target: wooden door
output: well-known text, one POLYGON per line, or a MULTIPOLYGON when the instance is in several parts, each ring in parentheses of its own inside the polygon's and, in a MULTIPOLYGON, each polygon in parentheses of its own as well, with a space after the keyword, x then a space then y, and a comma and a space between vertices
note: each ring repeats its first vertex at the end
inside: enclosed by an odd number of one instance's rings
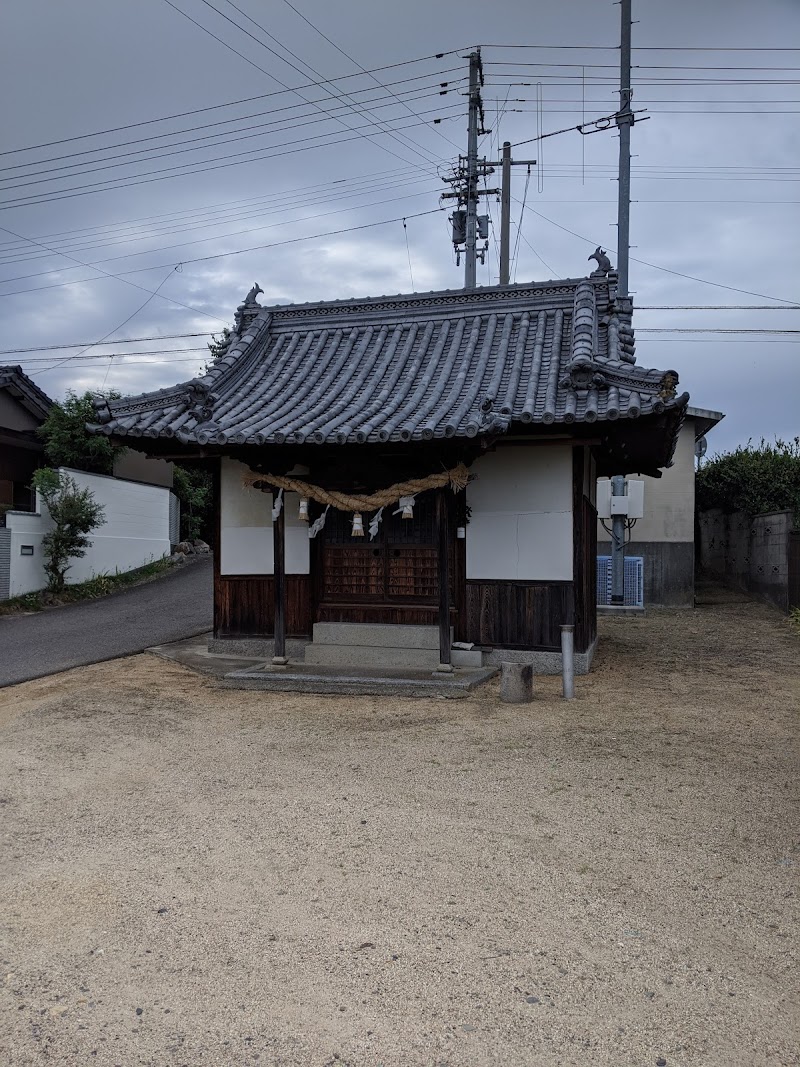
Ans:
MULTIPOLYGON (((325 526, 318 537, 320 541, 316 555, 316 582, 318 607, 317 618, 332 619, 334 605, 342 609, 341 618, 379 620, 381 604, 388 609, 399 606, 435 608, 438 601, 438 554, 435 523, 435 496, 428 494, 418 499, 411 520, 391 513, 397 508, 386 509, 376 537, 371 541, 368 532, 368 516, 364 515, 365 537, 352 537, 352 514, 330 509, 325 526), (359 617, 357 607, 367 609, 366 613, 359 617)), ((451 597, 454 589, 454 546, 451 542, 451 597)), ((387 610, 384 617, 389 621, 398 621, 398 612, 387 610)), ((415 615, 414 621, 422 621, 422 616, 415 615)))

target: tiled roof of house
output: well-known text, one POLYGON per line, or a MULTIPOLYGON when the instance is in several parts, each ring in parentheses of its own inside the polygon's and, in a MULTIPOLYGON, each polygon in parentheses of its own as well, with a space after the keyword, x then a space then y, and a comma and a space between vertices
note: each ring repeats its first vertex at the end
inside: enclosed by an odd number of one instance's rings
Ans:
POLYGON ((636 418, 686 406, 688 395, 676 396, 677 374, 636 366, 629 300, 616 300, 613 275, 544 283, 313 304, 259 307, 252 292, 237 312, 237 329, 227 350, 205 376, 173 388, 98 404, 98 431, 119 436, 176 438, 188 445, 256 445, 292 443, 336 444, 423 440, 505 432, 514 423, 565 424, 636 418))
POLYGON ((16 399, 33 415, 43 421, 54 403, 23 371, 21 367, 17 365, 11 366, 0 366, 0 389, 5 389, 16 399))

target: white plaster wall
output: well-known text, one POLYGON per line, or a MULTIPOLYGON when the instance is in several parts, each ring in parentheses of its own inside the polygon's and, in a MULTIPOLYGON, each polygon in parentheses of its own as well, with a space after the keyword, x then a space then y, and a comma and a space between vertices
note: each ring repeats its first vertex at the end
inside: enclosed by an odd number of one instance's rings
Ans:
MULTIPOLYGON (((672 467, 664 469, 661 478, 630 476, 629 480, 640 480, 644 482, 644 516, 636 522, 631 534, 631 542, 653 542, 694 543, 695 464, 694 451, 695 420, 687 416, 679 435, 672 467)), ((609 534, 598 523, 598 541, 605 542, 609 541, 609 534)))
MULTIPOLYGON (((220 478, 220 566, 222 575, 274 574, 274 549, 271 513, 273 495, 257 490, 245 489, 242 485, 242 476, 250 471, 246 465, 232 459, 222 458, 220 478)), ((295 493, 284 494, 286 574, 309 574, 310 553, 307 523, 298 518, 299 498, 295 493)))
POLYGON ((501 447, 475 461, 470 471, 477 476, 467 487, 467 502, 472 511, 466 534, 467 579, 539 580, 547 581, 572 580, 573 541, 572 508, 572 450, 569 445, 521 446, 501 447))
MULTIPOLYGON (((67 573, 67 583, 80 582, 99 574, 127 571, 161 558, 170 552, 169 523, 169 489, 77 471, 65 470, 80 488, 89 488, 97 502, 105 507, 105 522, 90 537, 91 545, 84 557, 73 560, 67 573)), ((17 596, 44 588, 46 584, 41 543, 44 536, 52 527, 52 522, 43 504, 37 499, 37 513, 7 512, 6 525, 11 531, 11 559, 10 596, 17 596), (22 556, 22 545, 33 545, 34 556, 22 556)))

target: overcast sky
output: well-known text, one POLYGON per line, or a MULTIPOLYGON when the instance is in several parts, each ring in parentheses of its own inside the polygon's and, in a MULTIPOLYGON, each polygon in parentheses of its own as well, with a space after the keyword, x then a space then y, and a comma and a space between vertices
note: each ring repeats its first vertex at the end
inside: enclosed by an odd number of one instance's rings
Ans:
MULTIPOLYGON (((207 336, 119 344, 122 339, 220 331, 255 280, 266 290, 262 302, 291 302, 461 287, 464 273, 454 262, 439 176, 466 146, 466 51, 483 46, 487 135, 480 150, 491 159, 504 139, 515 143, 614 112, 618 82, 619 7, 606 0, 568 0, 548 5, 519 0, 405 0, 401 5, 364 0, 135 0, 6 0, 2 15, 0 91, 4 100, 0 184, 1 349, 41 349, 0 355, 0 363, 19 363, 50 396, 104 387, 131 393, 163 387, 198 373, 207 336), (46 347, 107 338, 103 346, 48 351, 46 347)), ((800 106, 800 9, 798 0, 634 0, 634 106, 652 117, 634 126, 631 288, 636 305, 772 305, 800 300, 798 121, 800 106)), ((655 333, 656 329, 800 330, 800 312, 792 310, 642 310, 635 312, 638 363, 677 371, 694 404, 727 413, 709 440, 710 452, 755 439, 800 434, 800 333, 655 333)), ((615 253, 617 139, 613 129, 587 137, 571 132, 516 149, 517 157, 540 160, 527 181, 524 167, 514 169, 512 243, 518 245, 512 275, 518 282, 587 274, 587 256, 599 242, 615 253)), ((498 267, 493 234, 487 265, 478 269, 479 285, 496 284, 498 267)), ((499 206, 490 198, 489 213, 499 222, 499 206)))

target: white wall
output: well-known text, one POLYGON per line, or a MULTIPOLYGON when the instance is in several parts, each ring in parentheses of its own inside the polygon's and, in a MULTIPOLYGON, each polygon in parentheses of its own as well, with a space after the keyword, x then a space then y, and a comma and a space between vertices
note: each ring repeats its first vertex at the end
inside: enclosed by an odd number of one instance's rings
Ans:
MULTIPOLYGON (((271 513, 272 505, 272 493, 242 487, 242 477, 250 471, 246 465, 224 457, 221 462, 220 483, 220 569, 222 575, 245 575, 272 574, 274 570, 274 549, 271 513)), ((298 494, 288 493, 284 495, 286 574, 308 574, 310 562, 308 524, 298 518, 299 500, 298 494)))
POLYGON ((573 580, 572 472, 572 447, 565 445, 525 445, 502 447, 476 460, 470 471, 477 476, 467 487, 467 502, 472 511, 466 534, 467 579, 541 580, 546 581, 573 580))
MULTIPOLYGON (((672 467, 664 469, 661 478, 631 476, 628 480, 640 480, 644 482, 644 516, 636 522, 631 532, 631 542, 694 543, 695 460, 694 455, 695 431, 695 420, 687 416, 679 435, 672 467)), ((598 523, 598 540, 605 543, 610 539, 609 533, 598 523)), ((610 527, 610 522, 606 519, 606 525, 610 527)))
MULTIPOLYGON (((67 583, 80 582, 99 574, 128 571, 170 553, 169 522, 169 489, 77 471, 62 471, 72 477, 80 488, 89 488, 97 502, 105 507, 105 522, 90 537, 91 545, 85 556, 72 562, 67 573, 67 583)), ((37 513, 10 512, 6 516, 6 526, 11 530, 11 573, 9 595, 13 597, 44 588, 46 581, 41 541, 53 525, 45 507, 37 497, 37 513), (22 555, 22 546, 33 546, 33 556, 22 555)))

